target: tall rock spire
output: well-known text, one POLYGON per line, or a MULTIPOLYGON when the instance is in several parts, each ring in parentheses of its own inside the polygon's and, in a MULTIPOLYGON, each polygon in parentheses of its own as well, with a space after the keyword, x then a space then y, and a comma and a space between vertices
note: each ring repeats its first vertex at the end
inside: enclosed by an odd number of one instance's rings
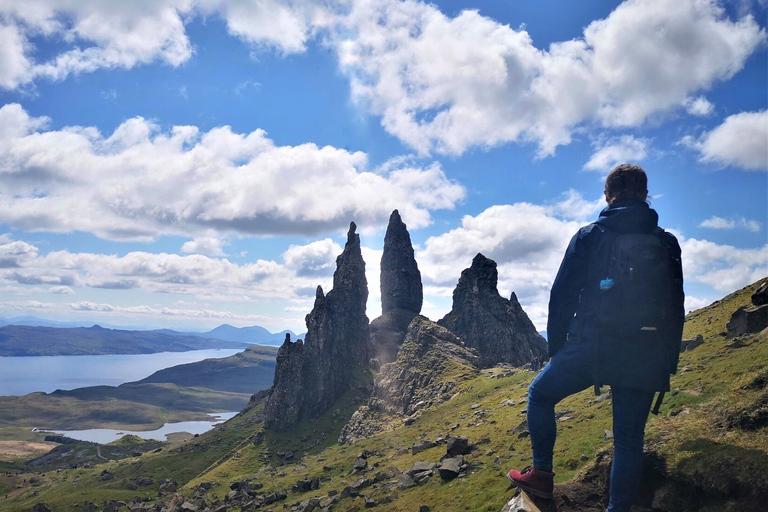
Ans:
POLYGON ((300 340, 293 345, 288 338, 278 353, 274 384, 264 410, 266 426, 277 430, 286 430, 302 419, 319 417, 349 388, 351 377, 358 368, 367 367, 369 336, 368 319, 365 312, 368 294, 365 266, 362 256, 359 236, 356 232, 356 225, 351 222, 344 251, 336 260, 337 266, 333 279, 333 289, 324 295, 322 289, 318 287, 313 309, 306 317, 307 333, 302 346, 300 340))
POLYGON ((437 323, 459 336, 466 346, 476 349, 480 356, 482 367, 490 367, 503 362, 519 366, 529 362, 536 356, 546 357, 546 342, 542 336, 537 333, 535 327, 521 307, 514 293, 507 299, 500 296, 497 288, 498 274, 496 262, 478 253, 473 260, 471 267, 463 271, 453 295, 453 309, 437 323))
POLYGON ((394 210, 390 217, 384 240, 384 245, 380 268, 381 295, 382 301, 382 315, 371 322, 371 354, 373 366, 377 368, 386 363, 394 361, 406 335, 409 323, 420 313, 423 302, 423 291, 420 272, 417 265, 409 233, 399 214, 398 210, 394 210))
POLYGON ((399 214, 398 210, 394 210, 391 214, 385 236, 383 252, 381 262, 381 287, 382 315, 398 308, 418 315, 421 311, 423 300, 423 292, 420 272, 414 256, 414 252, 409 233, 399 214))

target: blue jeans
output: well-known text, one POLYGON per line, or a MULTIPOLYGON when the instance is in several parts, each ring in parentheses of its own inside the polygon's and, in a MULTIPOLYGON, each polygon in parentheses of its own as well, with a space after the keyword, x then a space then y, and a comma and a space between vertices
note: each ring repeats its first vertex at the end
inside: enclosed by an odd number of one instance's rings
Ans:
MULTIPOLYGON (((533 465, 542 469, 552 468, 553 452, 556 436, 555 406, 562 399, 593 386, 592 365, 592 343, 568 341, 529 386, 527 418, 533 452, 533 465)), ((653 391, 648 391, 612 386, 614 454, 610 477, 610 499, 608 512, 629 512, 642 478, 642 464, 645 425, 654 395, 653 391)))

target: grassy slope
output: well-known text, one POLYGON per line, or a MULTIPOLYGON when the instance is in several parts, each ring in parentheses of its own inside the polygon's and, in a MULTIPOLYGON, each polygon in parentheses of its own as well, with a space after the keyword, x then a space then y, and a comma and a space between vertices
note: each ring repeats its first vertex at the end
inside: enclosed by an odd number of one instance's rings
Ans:
MULTIPOLYGON (((451 401, 426 411, 417 422, 346 447, 334 444, 340 428, 354 409, 354 391, 340 402, 341 415, 335 418, 330 413, 315 421, 302 423, 290 433, 266 432, 264 442, 257 446, 251 440, 262 427, 255 419, 258 407, 191 441, 174 454, 166 451, 131 460, 100 465, 93 469, 47 474, 37 496, 30 496, 31 490, 15 490, 13 496, 0 505, 3 510, 28 510, 36 501, 47 501, 57 509, 82 500, 127 499, 137 495, 156 495, 158 485, 129 492, 124 482, 139 475, 171 476, 186 487, 180 491, 191 496, 193 487, 202 482, 220 482, 208 492, 215 498, 223 498, 233 481, 249 478, 264 485, 264 491, 290 488, 299 479, 307 477, 332 477, 315 492, 288 495, 288 504, 313 496, 325 497, 330 489, 339 491, 359 477, 348 474, 358 453, 368 450, 374 454, 367 461, 376 471, 390 467, 406 470, 417 460, 437 462, 444 452, 442 445, 413 456, 408 449, 415 441, 451 435, 465 435, 481 449, 466 459, 476 464, 470 475, 444 484, 437 476, 422 486, 402 491, 367 488, 364 493, 380 499, 385 493, 397 499, 376 510, 411 511, 426 503, 433 510, 460 511, 498 511, 512 493, 502 475, 510 468, 530 464, 530 441, 513 430, 524 420, 526 389, 534 374, 528 371, 491 369, 459 385, 461 393, 451 401), (107 467, 117 475, 108 482, 99 481, 98 474, 107 467), (297 456, 282 466, 278 453, 290 450, 297 456)), ((688 316, 685 336, 704 335, 705 344, 681 356, 680 372, 672 380, 673 393, 667 399, 660 416, 650 418, 648 430, 648 448, 665 458, 669 475, 661 496, 665 510, 742 511, 759 510, 768 484, 768 431, 759 414, 766 403, 768 340, 765 335, 744 336, 741 348, 728 348, 732 341, 720 336, 733 310, 748 303, 752 286, 688 316), (730 478, 719 478, 724 465, 730 478)), ((556 457, 557 483, 581 478, 595 462, 595 455, 612 445, 603 432, 611 428, 609 400, 597 401, 589 389, 562 402, 557 410, 568 411, 560 417, 556 457)), ((345 511, 364 506, 361 498, 343 500, 334 510, 345 511)), ((559 503, 559 511, 576 510, 559 503)))
POLYGON ((159 371, 143 380, 118 386, 94 386, 50 393, 34 393, 23 396, 0 396, 0 426, 22 426, 55 429, 111 428, 135 430, 149 430, 158 428, 167 422, 208 419, 205 413, 237 411, 245 408, 252 393, 272 385, 277 347, 251 346, 242 352, 226 358, 212 359, 181 365, 159 371))

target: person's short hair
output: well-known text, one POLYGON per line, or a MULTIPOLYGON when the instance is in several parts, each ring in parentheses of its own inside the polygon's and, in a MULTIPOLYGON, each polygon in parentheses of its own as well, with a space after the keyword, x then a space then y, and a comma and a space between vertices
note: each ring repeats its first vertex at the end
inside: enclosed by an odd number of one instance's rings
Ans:
POLYGON ((647 177, 644 169, 639 166, 632 164, 622 164, 617 166, 608 174, 605 184, 605 189, 606 195, 614 201, 633 200, 646 200, 648 191, 647 188, 647 177))

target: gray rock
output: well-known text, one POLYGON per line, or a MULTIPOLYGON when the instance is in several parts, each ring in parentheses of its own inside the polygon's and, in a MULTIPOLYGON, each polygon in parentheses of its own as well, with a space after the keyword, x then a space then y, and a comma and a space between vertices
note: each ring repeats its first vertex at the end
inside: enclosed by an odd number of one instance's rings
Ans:
POLYGON ((398 489, 403 490, 413 487, 417 485, 413 478, 407 473, 401 473, 398 478, 398 482, 397 485, 398 489))
POLYGON ((455 392, 455 388, 461 381, 474 377, 478 372, 478 358, 474 352, 462 346, 456 336, 446 329, 419 315, 410 324, 406 338, 395 361, 384 366, 374 380, 374 388, 367 405, 358 409, 341 432, 339 443, 353 443, 390 427, 394 418, 410 417, 428 407, 438 405, 451 399, 455 392))
POLYGON ((453 303, 452 310, 438 322, 459 337, 465 345, 476 350, 480 356, 482 367, 491 367, 501 363, 508 363, 517 366, 521 366, 532 361, 534 357, 546 357, 547 351, 546 341, 537 331, 527 315, 522 309, 514 292, 508 300, 500 296, 497 288, 498 274, 496 263, 479 253, 473 260, 471 267, 463 271, 453 295, 453 303))
POLYGON ((380 275, 382 306, 382 315, 372 321, 370 326, 371 344, 370 350, 372 366, 377 370, 384 364, 394 361, 406 335, 407 329, 412 319, 420 313, 423 302, 423 291, 420 272, 418 268, 409 234, 396 209, 390 217, 385 237, 380 269, 380 275))
POLYGON ((415 259, 410 237, 405 225, 401 220, 398 210, 394 210, 390 217, 384 241, 384 245, 381 263, 381 284, 382 314, 398 309, 410 312, 415 316, 420 313, 423 301, 423 292, 420 272, 415 259))
POLYGON ((768 304, 768 281, 764 281, 758 288, 755 292, 751 297, 751 301, 754 306, 760 306, 768 304))
POLYGON ((278 352, 273 386, 264 408, 265 426, 284 432, 301 419, 318 417, 328 410, 338 398, 350 389, 350 380, 356 368, 368 367, 369 323, 365 313, 368 294, 365 268, 355 224, 351 222, 345 249, 336 261, 337 266, 333 279, 333 288, 326 296, 318 286, 313 310, 306 316, 307 332, 303 344, 299 341, 292 344, 288 336, 278 352))
POLYGON ((731 338, 745 334, 752 333, 758 333, 768 327, 768 304, 765 305, 745 307, 741 307, 734 312, 726 326, 728 338, 731 338))
POLYGON ((451 480, 459 476, 461 469, 463 459, 459 458, 447 458, 442 461, 437 468, 441 479, 446 481, 451 480))
POLYGON ((449 436, 446 443, 446 453, 452 457, 459 455, 463 455, 467 454, 471 452, 471 448, 468 440, 466 437, 460 436, 459 437, 449 436))
POLYGON ((535 505, 531 499, 525 492, 521 492, 509 500, 501 510, 501 512, 541 512, 541 510, 535 505))
POLYGON ((436 446, 436 444, 432 441, 424 440, 423 441, 419 441, 413 444, 410 452, 414 455, 436 446))
POLYGON ((696 338, 690 339, 682 339, 681 344, 680 353, 693 350, 704 343, 704 339, 702 335, 697 335, 696 338))
POLYGON ((37 502, 32 508, 32 512, 53 512, 52 508, 46 503, 42 502, 37 502))
POLYGON ((368 464, 366 459, 361 457, 357 457, 355 461, 353 468, 354 471, 362 471, 366 469, 368 464))

